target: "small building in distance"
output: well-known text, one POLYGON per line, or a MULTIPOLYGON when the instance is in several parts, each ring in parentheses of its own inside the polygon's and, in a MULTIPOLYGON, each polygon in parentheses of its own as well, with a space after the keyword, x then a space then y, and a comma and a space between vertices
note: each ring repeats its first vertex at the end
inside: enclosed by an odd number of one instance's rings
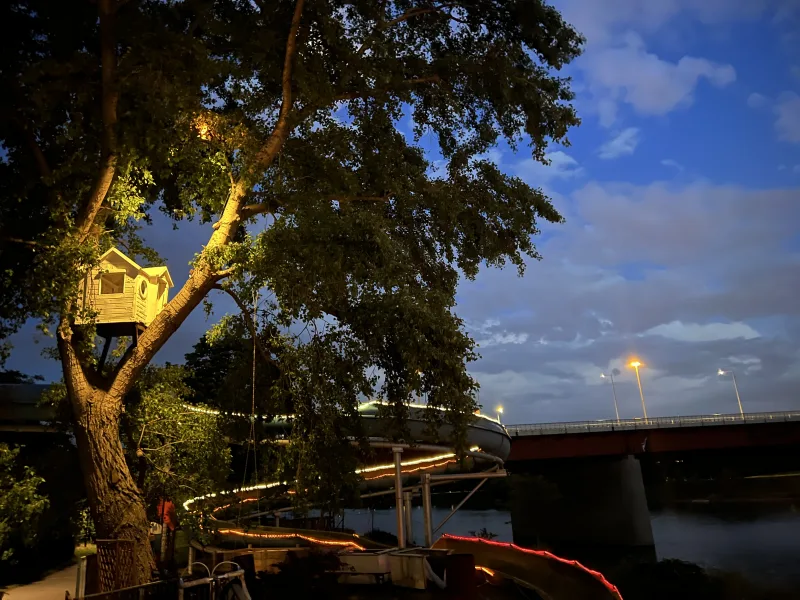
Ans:
POLYGON ((175 286, 166 266, 152 267, 141 267, 126 255, 115 248, 111 248, 100 257, 98 266, 87 275, 80 291, 80 298, 83 307, 94 309, 97 314, 95 321, 98 335, 107 338, 123 336, 137 337, 152 321, 168 302, 168 289, 175 286))

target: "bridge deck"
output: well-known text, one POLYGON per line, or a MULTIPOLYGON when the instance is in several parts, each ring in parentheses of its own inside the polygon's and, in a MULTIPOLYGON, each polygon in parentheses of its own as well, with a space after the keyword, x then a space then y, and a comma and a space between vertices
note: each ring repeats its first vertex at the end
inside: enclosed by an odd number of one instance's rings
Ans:
POLYGON ((759 424, 795 421, 800 421, 800 411, 786 411, 782 412, 748 413, 743 415, 737 414, 724 414, 650 418, 646 420, 642 418, 615 420, 585 421, 552 423, 507 425, 506 429, 511 437, 572 434, 599 432, 640 430, 750 424, 759 424))

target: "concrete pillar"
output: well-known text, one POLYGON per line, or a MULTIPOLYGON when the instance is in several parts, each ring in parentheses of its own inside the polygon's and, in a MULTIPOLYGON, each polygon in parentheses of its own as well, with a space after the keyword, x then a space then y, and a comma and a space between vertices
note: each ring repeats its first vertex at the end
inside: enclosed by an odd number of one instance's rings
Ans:
POLYGON ((530 547, 549 547, 556 551, 578 548, 652 548, 654 544, 641 469, 638 461, 632 455, 624 458, 610 458, 599 460, 544 461, 540 464, 532 463, 531 474, 514 474, 511 478, 511 504, 513 538, 518 545, 530 547))

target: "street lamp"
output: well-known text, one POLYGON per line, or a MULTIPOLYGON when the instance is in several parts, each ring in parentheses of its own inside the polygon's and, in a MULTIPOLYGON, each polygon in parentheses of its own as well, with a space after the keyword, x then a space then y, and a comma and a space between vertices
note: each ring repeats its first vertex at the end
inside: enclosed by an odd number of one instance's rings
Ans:
POLYGON ((498 423, 499 423, 501 419, 501 415, 503 414, 503 408, 502 406, 498 406, 496 410, 497 410, 497 419, 498 423))
POLYGON ((649 422, 648 421, 645 402, 640 376, 639 369, 644 366, 639 360, 635 360, 628 364, 631 367, 635 369, 640 396, 642 404, 645 423, 649 422))
POLYGON ((616 416, 617 424, 620 425, 620 419, 618 409, 617 394, 616 396, 615 383, 613 377, 613 371, 608 375, 601 373, 601 378, 606 379, 604 378, 608 378, 611 380, 613 395, 615 412, 616 416))
POLYGON ((731 373, 735 392, 741 417, 744 421, 744 415, 741 401, 736 380, 734 371, 730 370, 726 371, 718 368, 718 376, 723 376, 731 373))

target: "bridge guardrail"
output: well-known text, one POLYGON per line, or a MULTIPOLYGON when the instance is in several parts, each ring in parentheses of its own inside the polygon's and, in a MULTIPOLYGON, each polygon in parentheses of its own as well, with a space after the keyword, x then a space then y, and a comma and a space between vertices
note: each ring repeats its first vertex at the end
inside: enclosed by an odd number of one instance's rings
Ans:
POLYGON ((730 424, 751 424, 777 422, 800 421, 800 411, 785 411, 779 412, 736 414, 687 416, 625 419, 618 421, 612 420, 510 425, 504 426, 511 437, 578 433, 654 429, 677 427, 691 427, 716 426, 730 424))

